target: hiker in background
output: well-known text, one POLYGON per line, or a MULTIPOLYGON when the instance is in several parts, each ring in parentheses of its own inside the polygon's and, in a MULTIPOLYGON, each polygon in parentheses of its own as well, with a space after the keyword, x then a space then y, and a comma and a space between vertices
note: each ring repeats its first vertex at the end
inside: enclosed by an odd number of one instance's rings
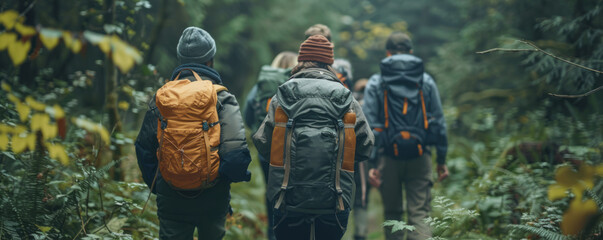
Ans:
MULTIPOLYGON (((356 187, 354 205, 352 212, 354 217, 354 240, 365 240, 368 234, 368 205, 370 186, 368 179, 368 173, 369 169, 367 161, 356 163, 355 170, 355 181, 356 187)), ((354 97, 362 107, 363 104, 363 97, 365 86, 369 79, 363 78, 356 81, 353 90, 354 97)))
MULTIPOLYGON (((363 109, 377 139, 377 144, 383 151, 383 156, 379 157, 379 162, 375 168, 370 169, 369 176, 371 183, 380 189, 384 208, 384 215, 386 220, 401 220, 403 213, 403 198, 402 189, 404 185, 407 207, 408 223, 416 227, 416 231, 408 232, 407 239, 411 240, 428 238, 431 234, 429 226, 422 220, 429 216, 431 196, 430 191, 433 184, 431 167, 432 163, 430 145, 435 146, 437 158, 437 165, 438 181, 442 180, 448 176, 448 170, 445 164, 447 149, 446 127, 438 90, 432 77, 424 72, 423 61, 412 54, 412 40, 404 33, 396 32, 389 36, 386 43, 386 57, 380 63, 381 74, 376 74, 371 77, 365 89, 363 109)), ((387 239, 403 239, 404 230, 391 234, 391 227, 384 228, 387 239)))
MULTIPOLYGON (((297 64, 297 53, 286 51, 278 54, 273 60, 271 65, 267 65, 263 66, 259 74, 258 81, 248 94, 245 106, 244 114, 245 118, 245 124, 255 133, 261 124, 267 114, 270 101, 277 91, 278 87, 290 77, 291 68, 297 64)), ((268 226, 267 233, 269 240, 275 240, 274 233, 272 228, 273 224, 272 207, 267 197, 265 201, 267 209, 268 226)), ((258 154, 258 158, 260 162, 264 176, 264 179, 267 183, 269 168, 269 161, 258 154)))
POLYGON ((277 239, 293 240, 298 239, 341 239, 346 229, 354 191, 354 162, 368 159, 374 139, 360 106, 353 98, 352 93, 342 85, 331 66, 333 62, 333 46, 324 36, 314 35, 305 40, 300 47, 297 66, 293 67, 291 79, 280 86, 276 95, 272 98, 267 116, 253 138, 259 153, 270 161, 267 195, 274 207, 274 229, 277 239))
POLYGON ((361 105, 362 106, 364 102, 364 91, 368 82, 368 79, 364 78, 363 78, 356 81, 355 81, 353 90, 354 92, 354 96, 355 98, 361 105))
POLYGON ((330 43, 331 41, 331 31, 329 27, 323 24, 315 24, 307 29, 304 34, 305 34, 305 39, 309 38, 310 36, 319 35, 324 36, 330 43))
POLYGON ((216 46, 213 38, 205 30, 195 27, 189 27, 184 30, 177 46, 177 54, 181 65, 175 69, 169 81, 159 89, 151 101, 135 144, 138 161, 144 181, 157 196, 157 212, 160 226, 159 235, 161 239, 192 239, 196 227, 199 239, 222 239, 225 234, 225 224, 227 213, 231 212, 230 205, 230 182, 250 181, 251 175, 247 168, 251 160, 245 137, 243 123, 236 98, 225 88, 218 72, 213 69, 213 58, 216 52, 216 46))
MULTIPOLYGON (((368 172, 367 161, 362 162, 356 162, 354 168, 356 190, 355 191, 355 197, 352 211, 354 218, 354 239, 365 239, 368 233, 367 211, 368 181, 368 172)), ((338 58, 334 60, 333 66, 337 77, 344 86, 349 89, 352 85, 353 79, 351 63, 345 59, 338 58)), ((356 98, 358 90, 354 89, 353 96, 360 103, 361 99, 356 98)))
POLYGON ((346 88, 350 89, 352 86, 353 81, 352 68, 351 63, 346 59, 338 58, 334 60, 334 62, 332 66, 335 71, 338 78, 346 88))

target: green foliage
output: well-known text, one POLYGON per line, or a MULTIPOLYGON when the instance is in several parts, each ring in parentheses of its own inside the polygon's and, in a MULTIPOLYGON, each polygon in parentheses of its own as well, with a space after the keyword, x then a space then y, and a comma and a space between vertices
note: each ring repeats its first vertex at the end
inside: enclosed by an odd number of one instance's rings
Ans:
POLYGON ((523 225, 509 225, 508 228, 515 231, 520 231, 528 233, 531 233, 548 240, 568 240, 573 238, 571 238, 556 232, 551 231, 546 229, 523 225))
POLYGON ((385 227, 391 227, 391 232, 394 233, 398 231, 402 231, 406 230, 411 231, 415 231, 416 229, 414 226, 406 224, 404 221, 390 220, 386 220, 382 225, 385 227))

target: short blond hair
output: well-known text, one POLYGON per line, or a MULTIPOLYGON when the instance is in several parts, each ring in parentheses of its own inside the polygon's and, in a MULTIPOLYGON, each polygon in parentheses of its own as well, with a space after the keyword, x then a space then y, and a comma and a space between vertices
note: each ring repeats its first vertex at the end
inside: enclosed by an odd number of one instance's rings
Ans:
POLYGON ((271 64, 272 67, 277 68, 281 68, 286 69, 291 68, 297 65, 297 60, 298 54, 290 51, 285 51, 280 53, 273 59, 273 60, 271 64))
POLYGON ((331 41, 331 32, 330 28, 323 24, 315 24, 307 29, 305 32, 305 37, 306 39, 310 37, 311 36, 317 35, 321 35, 327 38, 327 40, 331 41))

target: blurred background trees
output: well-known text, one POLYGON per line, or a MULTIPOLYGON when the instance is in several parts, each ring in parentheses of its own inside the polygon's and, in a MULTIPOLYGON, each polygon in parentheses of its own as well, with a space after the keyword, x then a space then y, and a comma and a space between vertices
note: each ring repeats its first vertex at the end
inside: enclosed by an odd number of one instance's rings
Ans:
MULTIPOLYGON (((142 216, 137 215, 146 196, 139 177, 132 145, 149 100, 178 64, 175 49, 182 30, 191 25, 206 29, 217 41, 216 67, 228 88, 243 102, 246 93, 254 84, 261 65, 268 64, 281 50, 297 51, 305 29, 318 22, 331 26, 336 56, 352 61, 355 79, 365 78, 379 71, 379 61, 385 56, 384 41, 393 30, 407 32, 414 40, 414 53, 425 60, 428 72, 434 76, 439 87, 449 128, 451 179, 435 185, 434 194, 451 200, 439 200, 434 217, 458 220, 451 230, 442 230, 446 222, 430 219, 440 238, 518 238, 532 236, 552 238, 563 232, 559 223, 568 216, 571 195, 559 201, 549 200, 549 185, 566 178, 554 172, 559 168, 593 172, 593 186, 583 194, 585 202, 603 197, 603 184, 600 180, 603 144, 603 90, 580 98, 555 98, 548 93, 581 94, 603 85, 603 74, 576 67, 548 56, 543 51, 599 71, 603 69, 603 3, 594 0, 534 1, 504 0, 425 0, 421 1, 351 0, 84 0, 8 0, 0 2, 0 14, 14 9, 19 23, 33 28, 34 33, 8 27, 6 14, 0 20, 0 80, 4 83, 0 97, 1 118, 0 141, 1 237, 64 238, 106 236, 116 238, 138 238, 156 236, 157 221, 152 208, 142 216), (43 140, 16 152, 12 136, 23 130, 33 137, 40 130, 34 127, 35 102, 26 99, 34 99, 48 106, 60 106, 67 116, 62 122, 49 112, 48 126, 57 125, 56 133, 65 132, 44 141, 63 146, 70 161, 64 166, 43 140), (16 42, 25 53, 23 62, 14 62, 16 42), (446 212, 446 208, 474 210, 478 215, 446 212), (50 47, 44 37, 58 40, 56 47, 50 47), (516 49, 478 54, 492 48, 516 49), (525 40, 543 50, 539 51, 516 40, 525 40), (104 143, 103 134, 110 135, 108 144, 104 143), (28 196, 34 201, 17 201, 28 196), (90 121, 83 124, 70 118, 90 121)), ((228 219, 228 239, 257 239, 265 228, 260 171, 255 161, 252 166, 255 176, 250 185, 238 184, 233 185, 233 206, 238 213, 228 219)), ((581 209, 588 222, 579 226, 583 239, 601 237, 603 205, 598 203, 598 211, 581 209)), ((381 237, 378 196, 375 191, 371 206, 376 222, 371 228, 373 240, 381 237)))

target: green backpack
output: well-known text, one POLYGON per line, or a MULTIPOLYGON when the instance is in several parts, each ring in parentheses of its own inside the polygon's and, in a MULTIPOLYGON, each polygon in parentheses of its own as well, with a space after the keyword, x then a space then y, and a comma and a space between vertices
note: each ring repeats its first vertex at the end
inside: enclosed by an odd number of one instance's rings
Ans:
POLYGON ((276 68, 266 65, 262 67, 262 68, 259 74, 257 85, 257 92, 255 98, 256 105, 254 110, 254 114, 256 119, 256 126, 259 127, 264 119, 268 111, 268 107, 272 98, 276 93, 279 86, 285 82, 290 76, 290 69, 286 69, 276 68))
MULTIPOLYGON (((354 158, 356 143, 355 125, 356 115, 351 109, 353 98, 352 93, 338 82, 321 79, 303 78, 295 78, 294 77, 279 87, 277 94, 278 105, 274 114, 275 124, 271 140, 270 167, 267 188, 267 197, 274 205, 274 209, 285 209, 289 211, 311 214, 327 214, 345 210, 350 208, 354 192, 354 158)), ((323 70, 320 74, 328 74, 337 79, 332 73, 323 70)))

